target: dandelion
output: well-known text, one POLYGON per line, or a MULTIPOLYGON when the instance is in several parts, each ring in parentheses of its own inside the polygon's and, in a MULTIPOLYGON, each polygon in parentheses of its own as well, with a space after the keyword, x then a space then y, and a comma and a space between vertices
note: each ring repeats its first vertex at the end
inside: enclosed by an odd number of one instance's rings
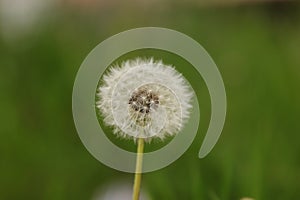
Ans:
POLYGON ((139 59, 124 61, 121 66, 115 65, 109 68, 108 72, 103 77, 97 89, 97 94, 96 107, 100 112, 106 125, 113 127, 114 134, 122 137, 138 140, 137 154, 136 173, 133 199, 138 199, 139 187, 140 187, 142 163, 142 155, 144 146, 144 142, 149 142, 154 138, 158 138, 162 140, 168 136, 174 136, 182 130, 184 123, 189 117, 191 107, 191 100, 194 93, 190 86, 183 76, 172 66, 163 64, 162 61, 155 61, 152 59, 139 59))
POLYGON ((180 73, 176 71, 172 66, 165 65, 160 61, 136 59, 124 62, 120 67, 116 65, 111 67, 108 73, 103 76, 102 83, 97 90, 98 99, 96 105, 103 117, 106 124, 114 128, 114 133, 122 137, 131 138, 144 138, 147 142, 152 138, 159 138, 162 140, 167 136, 172 136, 178 133, 182 128, 185 121, 188 117, 191 106, 190 102, 193 94, 191 89, 187 82, 180 73))

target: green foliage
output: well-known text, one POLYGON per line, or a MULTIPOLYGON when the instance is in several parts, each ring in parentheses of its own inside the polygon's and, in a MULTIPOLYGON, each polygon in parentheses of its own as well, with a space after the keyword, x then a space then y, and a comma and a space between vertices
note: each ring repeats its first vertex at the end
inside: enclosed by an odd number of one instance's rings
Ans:
MULTIPOLYGON (((71 102, 72 87, 78 68, 89 51, 101 41, 112 35, 129 28, 146 26, 160 26, 175 29, 192 37, 204 46, 218 65, 225 83, 228 101, 228 110, 226 123, 220 140, 209 156, 201 160, 197 156, 200 147, 210 119, 210 101, 206 86, 203 81, 194 71, 185 60, 169 53, 156 50, 136 51, 123 56, 119 60, 129 58, 137 55, 152 56, 174 65, 193 83, 200 102, 201 116, 200 128, 196 139, 186 153, 178 160, 167 168, 143 175, 142 186, 153 199, 213 199, 229 200, 249 196, 258 199, 300 199, 300 147, 299 143, 300 95, 299 91, 300 69, 299 49, 300 45, 299 9, 291 6, 288 11, 279 15, 267 5, 255 7, 217 8, 181 8, 176 6, 172 9, 150 9, 138 11, 127 8, 115 8, 116 16, 109 12, 89 13, 77 13, 72 10, 57 11, 59 17, 45 25, 40 25, 36 32, 15 41, 8 41, 0 37, 0 106, 1 110, 0 171, 0 199, 41 199, 45 200, 90 199, 96 190, 115 180, 124 180, 133 181, 133 175, 115 171, 101 164, 91 156, 81 143, 73 124, 71 102)), ((134 151, 134 143, 109 136, 111 140, 126 149, 134 151)), ((145 145, 147 151, 155 150, 165 144, 154 142, 153 147, 145 145)))

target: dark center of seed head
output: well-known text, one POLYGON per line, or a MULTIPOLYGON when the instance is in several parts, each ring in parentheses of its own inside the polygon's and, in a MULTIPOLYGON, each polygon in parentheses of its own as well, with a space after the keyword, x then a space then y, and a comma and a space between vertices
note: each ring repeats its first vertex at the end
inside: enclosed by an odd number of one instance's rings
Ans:
POLYGON ((159 103, 159 100, 158 95, 153 92, 154 91, 143 89, 138 89, 137 91, 133 92, 130 98, 128 103, 133 110, 142 114, 148 114, 152 109, 156 108, 159 103))

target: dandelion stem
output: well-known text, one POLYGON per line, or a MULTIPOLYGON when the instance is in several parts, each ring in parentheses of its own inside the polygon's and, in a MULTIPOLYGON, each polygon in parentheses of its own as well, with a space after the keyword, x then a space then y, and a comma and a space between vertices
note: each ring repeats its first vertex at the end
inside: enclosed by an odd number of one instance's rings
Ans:
POLYGON ((142 168, 143 153, 144 149, 144 140, 143 138, 139 138, 138 140, 137 153, 136 166, 135 175, 133 191, 133 200, 137 200, 139 199, 140 189, 141 182, 142 168))

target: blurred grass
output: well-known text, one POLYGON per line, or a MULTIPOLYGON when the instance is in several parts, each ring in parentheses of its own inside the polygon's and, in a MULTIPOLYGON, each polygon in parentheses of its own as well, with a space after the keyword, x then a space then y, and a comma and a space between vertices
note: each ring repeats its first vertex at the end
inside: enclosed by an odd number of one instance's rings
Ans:
MULTIPOLYGON (((201 160, 196 157, 209 122, 210 112, 210 104, 207 91, 203 81, 199 86, 201 116, 200 130, 194 143, 181 158, 167 168, 144 175, 142 185, 154 199, 193 199, 230 200, 248 196, 258 199, 300 199, 300 147, 299 142, 300 96, 299 92, 300 64, 299 52, 300 42, 300 10, 297 4, 280 4, 276 6, 263 4, 255 6, 245 6, 214 8, 200 8, 187 6, 147 7, 138 9, 134 6, 108 8, 99 12, 91 12, 85 13, 72 9, 57 10, 54 17, 45 24, 40 24, 32 34, 11 42, 0 36, 0 107, 1 111, 0 170, 0 199, 57 199, 90 199, 97 188, 106 185, 109 181, 123 179, 132 181, 133 175, 115 171, 101 164, 89 154, 79 140, 73 123, 71 105, 71 97, 73 82, 81 62, 92 48, 109 36, 130 28, 145 26, 160 26, 180 31, 194 38, 205 47, 217 64, 225 82, 228 101, 228 110, 226 123, 220 140, 209 156, 201 160)), ((172 55, 167 55, 163 58, 183 69, 187 64, 172 55)), ((145 53, 160 56, 158 51, 145 53)), ((191 77, 188 71, 181 71, 191 77)))

